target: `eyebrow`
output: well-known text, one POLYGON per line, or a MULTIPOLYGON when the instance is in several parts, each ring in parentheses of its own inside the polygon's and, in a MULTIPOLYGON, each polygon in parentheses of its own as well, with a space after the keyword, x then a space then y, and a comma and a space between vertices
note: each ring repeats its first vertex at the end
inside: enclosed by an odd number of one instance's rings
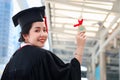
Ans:
POLYGON ((33 27, 36 28, 42 28, 40 27, 33 27))
MULTIPOLYGON (((33 27, 36 28, 42 28, 40 27, 33 27)), ((44 25, 43 28, 46 28, 44 25)))

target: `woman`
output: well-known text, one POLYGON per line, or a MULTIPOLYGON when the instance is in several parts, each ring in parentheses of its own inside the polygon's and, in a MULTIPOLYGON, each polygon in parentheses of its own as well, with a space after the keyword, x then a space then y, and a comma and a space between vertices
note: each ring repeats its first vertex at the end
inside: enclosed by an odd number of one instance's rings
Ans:
POLYGON ((47 29, 46 24, 45 26, 45 21, 43 18, 45 15, 45 11, 44 13, 45 6, 41 7, 36 7, 27 9, 20 12, 14 16, 13 17, 13 21, 16 27, 19 23, 21 27, 21 35, 19 41, 24 43, 21 47, 20 49, 19 49, 15 52, 6 66, 2 76, 1 80, 81 80, 81 74, 80 65, 82 58, 84 46, 86 38, 84 32, 81 32, 76 35, 77 47, 74 56, 75 56, 71 61, 70 63, 65 64, 63 61, 50 51, 43 49, 44 44, 48 36, 47 29))

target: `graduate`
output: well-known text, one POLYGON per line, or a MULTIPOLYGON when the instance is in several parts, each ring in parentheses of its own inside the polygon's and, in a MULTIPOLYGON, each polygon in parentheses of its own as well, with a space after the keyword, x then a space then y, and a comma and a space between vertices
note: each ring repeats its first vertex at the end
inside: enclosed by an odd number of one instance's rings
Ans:
POLYGON ((74 57, 70 62, 71 63, 65 63, 58 57, 55 54, 48 50, 46 50, 42 48, 44 45, 48 37, 48 32, 45 20, 45 6, 41 6, 43 7, 34 7, 27 9, 23 10, 18 13, 12 18, 15 26, 20 25, 21 29, 20 37, 19 41, 23 43, 19 49, 13 54, 10 60, 7 64, 2 75, 1 80, 81 80, 81 74, 80 63, 82 63, 82 57, 85 43, 86 39, 85 32, 78 32, 78 34, 76 36, 76 43, 77 41, 74 57))

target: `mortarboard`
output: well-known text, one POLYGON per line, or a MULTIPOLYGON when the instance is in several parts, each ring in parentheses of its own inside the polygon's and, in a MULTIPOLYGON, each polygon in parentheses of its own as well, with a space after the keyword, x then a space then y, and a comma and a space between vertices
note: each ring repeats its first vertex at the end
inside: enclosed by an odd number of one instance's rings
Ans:
POLYGON ((33 22, 39 21, 43 22, 43 18, 45 17, 45 6, 41 6, 43 7, 34 7, 27 9, 24 10, 18 13, 14 16, 12 17, 14 25, 15 25, 15 28, 19 23, 21 27, 23 27, 27 24, 33 22))

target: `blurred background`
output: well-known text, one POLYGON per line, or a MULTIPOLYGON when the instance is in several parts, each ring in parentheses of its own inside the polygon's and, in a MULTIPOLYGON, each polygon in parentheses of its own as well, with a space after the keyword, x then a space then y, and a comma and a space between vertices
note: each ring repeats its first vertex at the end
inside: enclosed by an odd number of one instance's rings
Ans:
POLYGON ((82 78, 82 80, 120 80, 119 78, 120 74, 119 75, 120 69, 120 0, 0 0, 0 76, 1 76, 5 66, 13 53, 15 52, 15 50, 19 48, 20 44, 18 41, 19 37, 20 29, 19 27, 14 27, 12 20, 12 16, 24 9, 32 7, 45 5, 46 7, 46 13, 49 33, 49 37, 44 48, 50 50, 60 57, 65 63, 69 62, 73 57, 73 54, 75 50, 76 46, 75 40, 75 36, 78 30, 78 27, 76 27, 72 26, 77 23, 78 23, 78 19, 82 19, 84 20, 82 26, 86 27, 86 33, 87 39, 85 47, 84 52, 83 58, 81 66, 82 74, 81 72, 82 78))

